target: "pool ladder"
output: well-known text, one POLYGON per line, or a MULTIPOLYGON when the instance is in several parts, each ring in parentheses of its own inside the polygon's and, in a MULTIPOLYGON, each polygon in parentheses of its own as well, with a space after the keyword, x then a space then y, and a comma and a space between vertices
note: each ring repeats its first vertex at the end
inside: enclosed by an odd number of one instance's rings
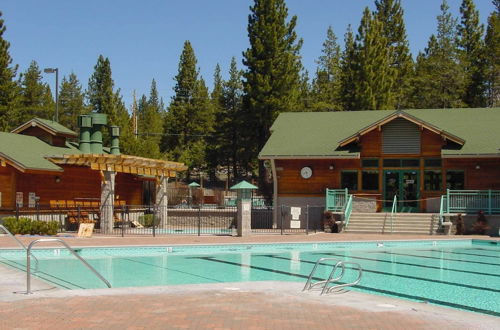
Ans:
POLYGON ((362 275, 362 268, 358 263, 346 261, 342 261, 335 258, 319 258, 313 268, 303 289, 303 291, 310 290, 316 287, 322 287, 321 295, 335 291, 342 288, 357 285, 361 281, 362 275), (312 283, 312 280, 317 268, 323 261, 337 261, 333 266, 333 268, 328 278, 328 279, 312 283), (346 265, 350 265, 354 266, 358 271, 358 275, 355 281, 348 283, 339 284, 329 287, 329 283, 335 283, 341 280, 345 273, 346 265), (341 273, 336 277, 334 277, 335 273, 340 267, 341 273))
POLYGON ((32 255, 31 250, 33 246, 40 242, 57 242, 62 244, 66 249, 86 266, 90 270, 102 281, 105 283, 108 288, 111 288, 111 284, 94 268, 71 248, 64 240, 57 238, 49 238, 47 239, 40 239, 32 241, 29 245, 27 249, 27 262, 26 266, 27 278, 27 287, 26 294, 32 294, 31 289, 31 259, 32 255))

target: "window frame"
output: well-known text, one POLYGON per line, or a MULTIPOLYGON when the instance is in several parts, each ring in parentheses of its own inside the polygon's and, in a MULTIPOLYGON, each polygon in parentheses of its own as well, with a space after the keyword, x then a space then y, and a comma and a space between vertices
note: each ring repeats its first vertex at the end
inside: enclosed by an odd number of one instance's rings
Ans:
POLYGON ((340 181, 339 179, 340 184, 340 188, 343 189, 347 188, 349 190, 355 191, 359 191, 359 180, 360 178, 358 169, 344 169, 339 172, 340 177, 340 181), (356 184, 355 189, 351 189, 347 187, 345 187, 344 188, 342 176, 343 178, 343 173, 355 173, 356 175, 355 186, 356 184))

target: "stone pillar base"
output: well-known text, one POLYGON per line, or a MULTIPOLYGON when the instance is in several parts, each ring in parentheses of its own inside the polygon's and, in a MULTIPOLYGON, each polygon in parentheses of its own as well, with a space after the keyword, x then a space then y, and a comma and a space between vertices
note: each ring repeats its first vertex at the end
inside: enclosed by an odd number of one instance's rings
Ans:
POLYGON ((248 236, 251 234, 251 200, 238 200, 237 207, 237 232, 239 237, 248 236))

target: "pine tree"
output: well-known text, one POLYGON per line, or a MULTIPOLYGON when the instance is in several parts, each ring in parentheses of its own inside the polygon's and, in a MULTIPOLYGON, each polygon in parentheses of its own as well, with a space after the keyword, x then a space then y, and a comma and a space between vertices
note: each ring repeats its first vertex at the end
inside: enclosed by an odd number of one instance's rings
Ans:
POLYGON ((313 111, 326 111, 339 110, 341 109, 340 100, 340 79, 341 65, 340 67, 341 54, 340 47, 337 42, 337 38, 330 25, 327 31, 327 37, 323 45, 322 54, 317 61, 318 66, 315 79, 313 80, 312 95, 314 104, 312 105, 313 111))
MULTIPOLYGON (((269 129, 279 112, 294 110, 298 108, 299 87, 301 66, 299 53, 302 43, 301 39, 297 41, 295 29, 297 19, 295 15, 287 22, 288 10, 283 0, 254 0, 254 4, 250 7, 251 13, 248 18, 248 32, 250 47, 243 54, 243 63, 246 67, 244 74, 244 83, 245 99, 244 104, 246 111, 246 125, 249 135, 253 135, 254 139, 250 145, 245 146, 251 156, 252 162, 256 160, 257 155, 266 142, 270 134, 269 129)), ((259 162, 259 180, 262 188, 264 189, 265 170, 262 162, 259 162)))
POLYGON ((244 142, 242 134, 243 118, 242 112, 243 110, 243 94, 242 71, 238 69, 234 56, 231 61, 229 73, 229 79, 223 84, 223 107, 225 111, 225 115, 226 119, 222 128, 224 138, 221 149, 227 150, 226 156, 228 160, 226 165, 232 167, 233 176, 238 177, 238 167, 248 169, 244 161, 244 142))
POLYGON ((190 41, 185 41, 179 64, 178 73, 175 78, 176 84, 174 87, 175 94, 172 99, 165 121, 164 129, 166 134, 162 142, 162 149, 168 153, 169 158, 184 162, 191 170, 195 168, 204 168, 206 165, 206 137, 212 133, 213 121, 213 113, 209 98, 208 91, 203 80, 198 78, 198 72, 196 67, 197 61, 192 47, 190 41))
POLYGON ((54 103, 50 89, 48 85, 42 82, 42 74, 36 61, 32 61, 26 71, 20 75, 21 95, 21 111, 16 119, 18 123, 23 123, 35 117, 38 117, 46 119, 53 119, 55 114, 55 108, 54 103))
POLYGON ((301 111, 326 111, 331 109, 331 105, 326 105, 320 101, 318 99, 315 94, 313 89, 313 85, 310 81, 309 74, 307 70, 302 70, 300 77, 299 85, 298 90, 299 88, 299 102, 298 108, 301 111))
POLYGON ((14 78, 15 78, 18 66, 11 66, 12 62, 12 59, 9 53, 10 43, 3 38, 3 35, 6 30, 6 27, 2 18, 2 13, 0 10, 0 131, 7 131, 21 123, 15 122, 15 118, 19 116, 15 112, 19 109, 17 104, 19 92, 18 85, 14 78))
MULTIPOLYGON (((91 111, 98 113, 102 113, 107 115, 108 126, 120 126, 120 148, 122 153, 127 154, 134 154, 138 147, 135 146, 136 140, 133 135, 132 122, 122 98, 120 89, 114 90, 114 82, 112 78, 112 74, 111 65, 109 59, 100 55, 94 68, 94 72, 89 79, 88 87, 86 93, 89 106, 91 111)), ((110 145, 109 131, 103 130, 103 145, 110 145)))
POLYGON ((485 40, 485 62, 486 90, 487 106, 492 107, 496 107, 500 106, 500 0, 495 0, 494 3, 496 10, 489 16, 487 30, 485 40))
POLYGON ((137 115, 139 136, 138 141, 141 145, 141 150, 135 153, 140 156, 150 158, 161 158, 160 145, 163 132, 164 111, 161 105, 155 80, 153 78, 151 85, 149 97, 148 99, 144 94, 140 99, 137 108, 137 115))
POLYGON ((420 53, 417 58, 415 78, 413 84, 414 92, 413 101, 416 108, 446 108, 463 107, 464 105, 461 99, 463 91, 463 72, 458 62, 458 51, 456 41, 456 30, 457 22, 448 11, 449 9, 446 0, 443 0, 441 7, 441 14, 437 17, 438 23, 438 31, 437 36, 433 35, 431 36, 427 47, 424 53, 420 53))
POLYGON ((207 138, 208 143, 207 150, 207 159, 209 171, 209 176, 213 181, 216 177, 216 170, 219 165, 224 166, 227 162, 227 155, 225 155, 228 151, 221 147, 224 137, 222 130, 225 122, 227 119, 223 106, 223 86, 224 82, 222 78, 220 65, 217 63, 214 73, 214 85, 210 97, 215 120, 214 123, 214 134, 207 138))
POLYGON ((458 28, 458 35, 457 42, 459 49, 459 58, 461 66, 464 71, 465 89, 463 97, 463 101, 467 106, 474 107, 484 107, 486 102, 485 97, 485 59, 483 37, 484 29, 483 25, 479 24, 479 15, 472 0, 463 0, 460 8, 461 18, 461 22, 458 28))
POLYGON ((387 43, 386 46, 389 51, 389 57, 390 75, 393 81, 391 92, 394 96, 395 100, 395 108, 406 108, 410 106, 409 102, 411 87, 411 81, 413 70, 413 61, 409 49, 409 44, 407 38, 404 20, 404 14, 400 0, 375 0, 376 10, 375 14, 377 18, 383 25, 383 30, 382 34, 386 39, 387 43))
POLYGON ((59 123, 71 129, 76 131, 78 126, 77 121, 78 116, 87 112, 87 109, 84 103, 84 95, 81 84, 74 73, 71 73, 68 78, 63 77, 61 84, 59 95, 59 123))
POLYGON ((387 47, 387 40, 383 35, 383 25, 376 17, 372 15, 368 8, 365 8, 354 46, 355 71, 354 90, 354 105, 356 110, 371 110, 390 109, 394 108, 395 96, 392 92, 393 78, 390 73, 389 62, 389 51, 387 47))
POLYGON ((112 76, 111 67, 109 59, 100 55, 94 68, 94 72, 90 78, 88 84, 87 95, 88 103, 93 112, 107 114, 108 116, 108 123, 113 123, 116 118, 115 112, 116 112, 115 108, 114 83, 112 76))
POLYGON ((355 105, 355 85, 354 87, 356 71, 355 52, 355 45, 353 33, 350 25, 348 25, 347 31, 344 37, 345 50, 342 52, 341 61, 340 86, 341 93, 340 94, 340 99, 342 106, 343 110, 356 110, 355 105))

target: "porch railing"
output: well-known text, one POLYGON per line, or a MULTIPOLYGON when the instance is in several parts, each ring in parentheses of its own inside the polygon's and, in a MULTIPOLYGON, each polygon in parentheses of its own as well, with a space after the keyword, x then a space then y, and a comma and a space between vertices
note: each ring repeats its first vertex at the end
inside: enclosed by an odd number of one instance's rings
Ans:
POLYGON ((349 196, 348 195, 348 189, 346 188, 344 189, 326 189, 326 209, 327 211, 336 212, 343 212, 346 204, 348 201, 349 196))
POLYGON ((440 215, 447 213, 476 213, 483 210, 486 214, 500 214, 500 190, 448 190, 446 195, 442 197, 441 204, 440 215))
POLYGON ((345 226, 347 229, 352 211, 352 205, 353 195, 349 195, 347 202, 345 205, 344 212, 344 220, 345 226))

